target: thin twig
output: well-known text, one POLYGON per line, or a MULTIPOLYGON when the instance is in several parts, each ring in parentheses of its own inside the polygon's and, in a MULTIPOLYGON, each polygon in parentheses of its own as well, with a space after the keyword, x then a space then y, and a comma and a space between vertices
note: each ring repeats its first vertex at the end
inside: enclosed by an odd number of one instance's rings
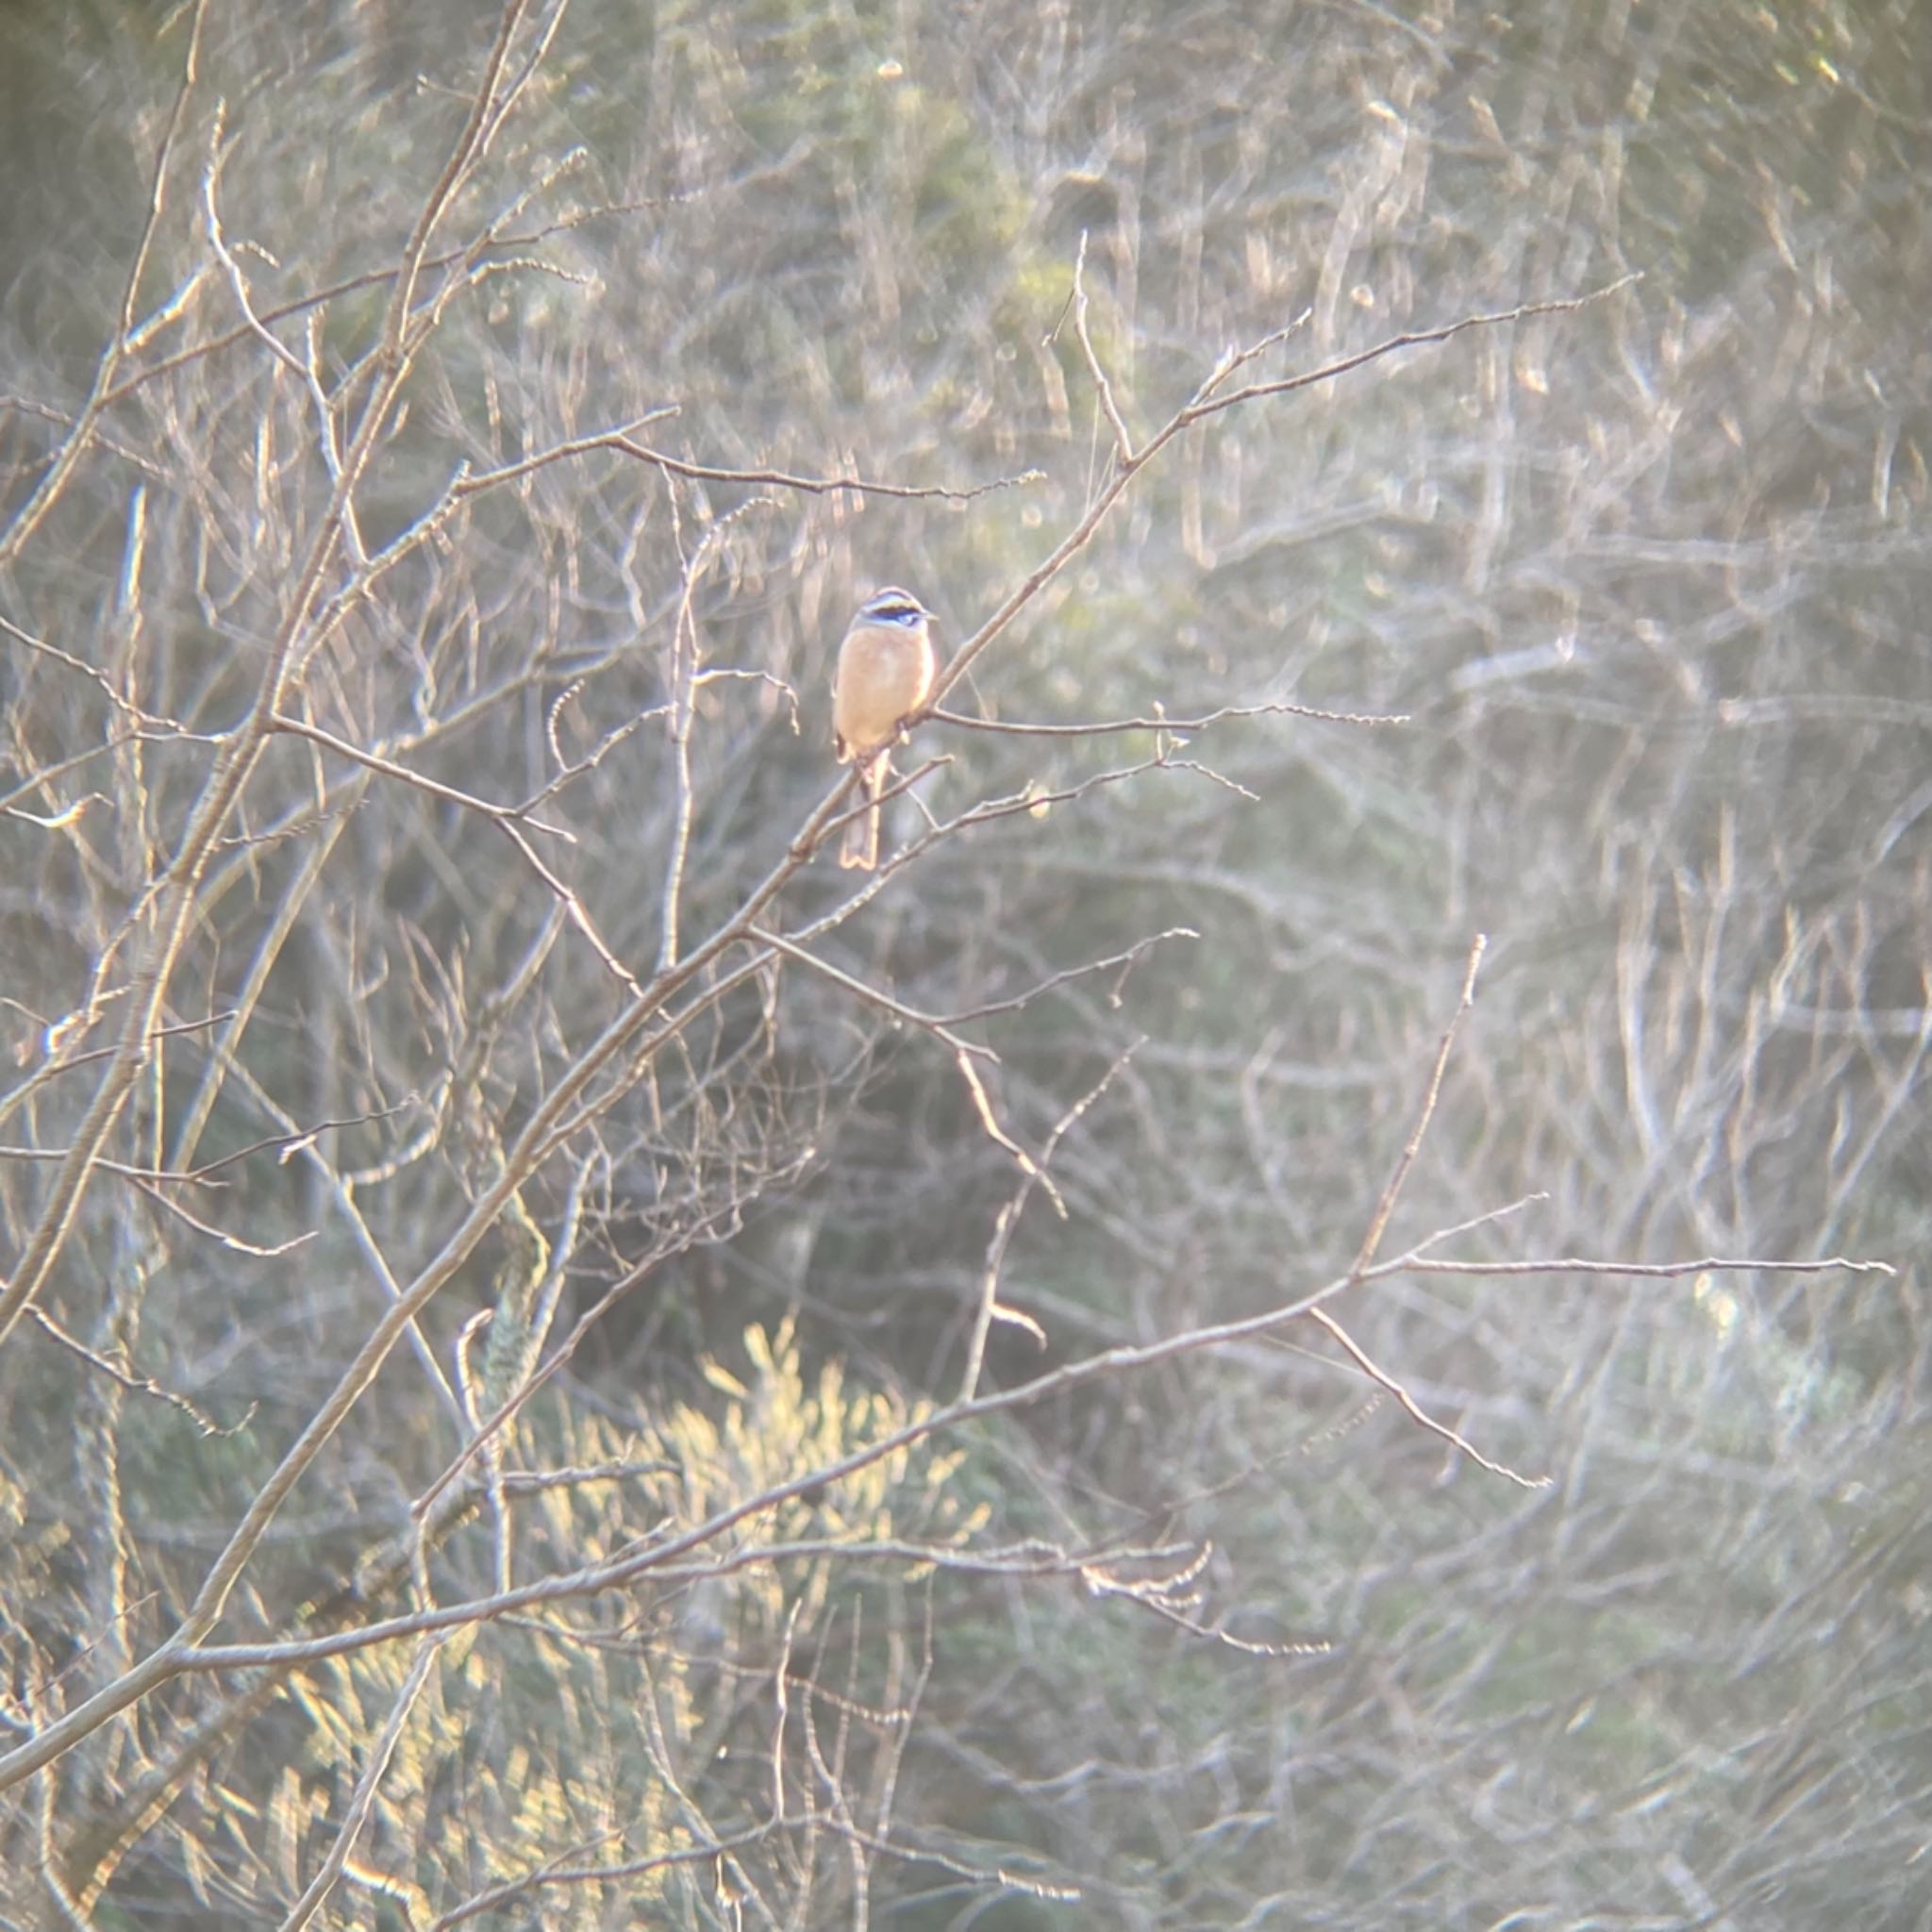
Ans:
POLYGON ((981 1058, 997 1064, 999 1057, 991 1047, 962 1038, 945 1022, 914 1008, 815 955, 790 939, 764 926, 753 925, 747 937, 804 964, 864 1001, 938 1038, 955 1053, 981 1058))
POLYGON ((1362 726, 1405 726, 1412 722, 1410 715, 1345 712, 1286 702, 1272 702, 1248 706, 1228 706, 1196 717, 1173 718, 1158 710, 1152 716, 1088 723, 1063 724, 1010 722, 972 716, 935 707, 925 715, 934 722, 992 734, 1054 738, 1078 738, 1142 730, 1192 733, 1226 720, 1276 715, 1362 726))
POLYGON ((1170 927, 1138 941, 1123 952, 1098 958, 1050 975, 1018 994, 947 1016, 947 1024, 958 1025, 1003 1013, 1024 1009, 1043 995, 1074 980, 1121 968, 1121 977, 1108 995, 1109 1004, 1117 1006, 1129 970, 1152 948, 1173 939, 1198 940, 1202 935, 1191 927, 1170 927))
POLYGON ((1038 1177, 1041 1178, 1063 1136, 1103 1094, 1142 1041, 1135 1041, 1118 1055, 1098 1082, 1062 1114, 1042 1146, 1040 1172, 1027 1172, 1012 1196, 1000 1208, 982 1271, 980 1296, 958 1399, 970 1402, 976 1392, 991 1329, 997 1319, 1025 1328, 1042 1348, 1047 1341, 1045 1332, 1039 1323, 1023 1312, 1000 1303, 999 1287, 1012 1233, 1038 1177))
MULTIPOLYGON (((718 1541, 738 1524, 828 1488, 933 1436, 991 1416, 1034 1406, 1101 1379, 1143 1372, 1185 1356, 1247 1341, 1289 1326, 1359 1285, 1357 1274, 1344 1273, 1283 1304, 1246 1317, 1181 1331, 1147 1343, 1119 1345, 1058 1367, 1022 1384, 932 1411, 820 1467, 805 1470, 642 1549, 471 1602, 436 1606, 324 1637, 251 1645, 165 1644, 127 1674, 0 1760, 0 1790, 30 1774, 118 1709, 183 1674, 311 1662, 378 1644, 487 1622, 533 1607, 628 1587, 648 1573, 671 1580, 697 1579, 751 1563, 839 1554, 963 1568, 981 1567, 990 1559, 974 1552, 884 1541, 851 1542, 831 1539, 736 1550, 701 1567, 682 1568, 677 1560, 718 1541)), ((1605 1271, 1652 1274, 1716 1265, 1744 1271, 1780 1265, 1801 1272, 1824 1272, 1834 1263, 1776 1264, 1742 1259, 1605 1271)), ((1407 1269, 1428 1270, 1413 1250, 1373 1270, 1376 1276, 1407 1269)), ((1570 1264, 1554 1260, 1524 1265, 1554 1273, 1570 1264)))
POLYGON ((1469 330, 1502 326, 1535 316, 1572 313, 1604 300, 1643 279, 1639 270, 1579 296, 1523 304, 1505 310, 1469 315, 1432 329, 1404 332, 1385 339, 1363 350, 1301 374, 1206 397, 1183 408, 1174 420, 1177 426, 1188 427, 1210 416, 1249 402, 1294 392, 1335 380, 1371 363, 1408 348, 1444 342, 1469 330))
POLYGON ((991 1095, 968 1054, 956 1050, 955 1059, 965 1081, 976 1113, 987 1137, 1011 1156, 1024 1174, 1043 1187, 1060 1220, 1068 1219, 1068 1209, 1058 1189, 1033 1156, 1008 1133, 1001 1124, 991 1095))
POLYGON ((1425 1429, 1443 1439, 1485 1470, 1531 1491, 1549 1488, 1555 1479, 1548 1475, 1530 1477, 1485 1456, 1458 1432, 1426 1414, 1398 1379, 1377 1365, 1324 1308, 1311 1309, 1310 1318, 1324 1326, 1353 1358, 1364 1374, 1392 1394, 1413 1420, 1425 1429))
POLYGON ((1418 1154, 1436 1108, 1451 1051, 1462 1018, 1472 1008, 1475 977, 1487 945, 1487 935, 1477 934, 1469 954, 1460 997, 1440 1043, 1421 1109, 1411 1135, 1379 1198, 1351 1272, 1354 1276, 1361 1279, 1373 1261, 1403 1186, 1418 1154))
POLYGON ((608 973, 636 999, 642 999, 643 988, 598 931, 580 896, 544 863, 524 836, 518 824, 507 817, 498 821, 499 829, 505 833, 558 900, 569 919, 590 944, 608 973))
POLYGON ((1073 278, 1074 308, 1076 335, 1095 388, 1098 401, 1112 432, 1116 457, 1121 465, 1130 467, 1135 459, 1131 439, 1113 392, 1113 388, 1091 340, 1089 327, 1089 295, 1083 281, 1089 237, 1085 229, 1081 230, 1073 278))
MULTIPOLYGON (((117 743, 125 743, 158 734, 171 738, 183 735, 183 727, 174 719, 143 710, 125 695, 103 670, 27 631, 0 613, 0 631, 34 653, 46 657, 93 682, 113 708, 143 729, 125 735, 117 743)), ((35 789, 50 777, 79 761, 77 758, 40 774, 23 790, 35 789)), ((23 793, 22 789, 0 796, 0 809, 23 793)), ((108 749, 106 745, 92 747, 82 758, 108 749)))
POLYGON ((212 1438, 233 1437, 246 1428, 259 1407, 252 1401, 240 1420, 228 1427, 218 1424, 188 1398, 152 1379, 120 1367, 70 1333, 42 1307, 32 1307, 29 1315, 53 1341, 128 1392, 147 1395, 175 1407, 189 1417, 202 1436, 212 1438))
POLYGON ((113 339, 103 349, 89 397, 50 467, 0 540, 0 572, 12 563, 57 501, 90 443, 132 333, 135 305, 165 205, 169 165, 197 75, 202 35, 209 0, 196 0, 190 21, 180 79, 165 129, 158 145, 142 227, 128 271, 113 339))
MULTIPOLYGON (((1386 340, 1359 353, 1274 384, 1255 385, 1222 397, 1213 392, 1227 375, 1290 334, 1296 324, 1262 339, 1245 352, 1224 358, 1195 393, 1130 459, 1123 459, 1075 525, 961 644, 938 675, 929 702, 933 708, 956 686, 989 646, 1089 542, 1135 477, 1178 436, 1209 416, 1241 403, 1318 386, 1412 346, 1444 341, 1469 329, 1502 325, 1531 315, 1574 311, 1621 291, 1641 276, 1628 275, 1580 297, 1524 305, 1496 313, 1466 316, 1436 329, 1408 332, 1386 340)), ((907 722, 916 725, 924 712, 907 722)))
POLYGON ((345 1861, 368 1822, 379 1783, 400 1740, 403 1727, 422 1692, 446 1639, 432 1637, 424 1642, 395 1698, 380 1737, 372 1750, 342 1823, 316 1874, 281 1924, 280 1932, 302 1932, 336 1883, 345 1861))
POLYGON ((499 806, 402 765, 381 754, 362 748, 306 720, 276 712, 268 721, 272 731, 305 739, 341 758, 375 773, 395 779, 441 801, 474 812, 497 824, 519 824, 575 845, 577 840, 568 829, 531 817, 531 805, 499 806))
POLYGON ((1573 1257, 1554 1257, 1517 1261, 1457 1260, 1407 1257, 1373 1266, 1360 1277, 1368 1281, 1397 1273, 1484 1276, 1536 1275, 1569 1273, 1612 1277, 1671 1279, 1704 1274, 1748 1273, 1808 1275, 1828 1273, 1873 1274, 1896 1278, 1900 1270, 1887 1261, 1833 1256, 1808 1260, 1788 1260, 1708 1256, 1693 1259, 1664 1263, 1643 1263, 1573 1257))

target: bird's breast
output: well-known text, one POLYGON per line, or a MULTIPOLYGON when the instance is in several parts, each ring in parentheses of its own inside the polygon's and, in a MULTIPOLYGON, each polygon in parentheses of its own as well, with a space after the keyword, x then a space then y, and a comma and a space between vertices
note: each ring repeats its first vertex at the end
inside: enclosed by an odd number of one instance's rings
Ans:
POLYGON ((903 720, 922 704, 932 687, 935 666, 929 637, 883 626, 862 626, 849 632, 841 649, 835 690, 835 726, 841 742, 852 750, 866 752, 891 741, 903 720))

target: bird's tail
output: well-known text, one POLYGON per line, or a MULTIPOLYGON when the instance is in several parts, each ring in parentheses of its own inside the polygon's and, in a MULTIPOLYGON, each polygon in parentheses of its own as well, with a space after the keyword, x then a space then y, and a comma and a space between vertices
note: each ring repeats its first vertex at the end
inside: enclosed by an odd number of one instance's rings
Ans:
POLYGON ((890 755, 882 750, 876 756, 859 763, 859 777, 869 799, 868 808, 851 820, 844 832, 839 857, 840 866, 846 869, 874 870, 877 864, 882 813, 878 799, 886 786, 890 770, 890 755))

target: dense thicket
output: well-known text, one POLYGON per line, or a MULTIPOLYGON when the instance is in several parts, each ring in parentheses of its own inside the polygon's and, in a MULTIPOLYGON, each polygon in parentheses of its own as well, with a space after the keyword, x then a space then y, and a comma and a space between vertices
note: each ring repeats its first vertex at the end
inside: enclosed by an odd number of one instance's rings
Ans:
POLYGON ((1932 652, 1929 98, 1909 3, 1459 6, 636 4, 158 8, 99 0, 0 17, 0 1916, 8 1925, 1573 1925, 1893 1926, 1927 1909, 1929 1422, 1921 1257, 1932 1231, 1932 652), (1022 596, 944 704, 980 722, 1138 728, 1049 734, 921 725, 876 893, 831 867, 830 661, 849 609, 882 582, 916 587, 959 643, 1022 596), (1285 331, 1222 395, 1481 317, 1303 389, 1235 402, 1137 460, 1224 357, 1285 331), (1403 1165, 1478 933, 1488 946, 1421 1145, 1403 1165), (1380 1276, 1345 1286, 1398 1170, 1380 1276), (1038 569, 1118 486, 1089 542, 1038 569))

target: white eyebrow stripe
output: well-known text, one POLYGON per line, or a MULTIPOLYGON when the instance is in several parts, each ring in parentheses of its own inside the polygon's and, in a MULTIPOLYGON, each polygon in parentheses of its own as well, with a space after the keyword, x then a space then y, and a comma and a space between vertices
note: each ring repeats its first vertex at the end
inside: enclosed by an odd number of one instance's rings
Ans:
POLYGON ((930 614, 909 593, 895 590, 878 592, 861 607, 860 615, 870 620, 898 624, 915 623, 930 614))

